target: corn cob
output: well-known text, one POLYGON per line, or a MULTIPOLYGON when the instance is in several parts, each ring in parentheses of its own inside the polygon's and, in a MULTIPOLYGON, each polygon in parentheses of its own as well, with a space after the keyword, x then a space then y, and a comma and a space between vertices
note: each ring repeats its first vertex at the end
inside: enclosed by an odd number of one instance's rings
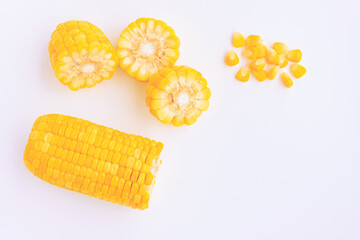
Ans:
POLYGON ((39 117, 34 124, 24 154, 24 161, 27 168, 36 176, 47 182, 60 187, 82 193, 119 204, 139 209, 147 208, 151 191, 154 185, 157 172, 160 165, 159 155, 163 147, 162 143, 139 136, 131 135, 77 118, 63 115, 51 114, 39 117))
POLYGON ((59 24, 54 32, 52 33, 48 48, 53 69, 57 77, 62 84, 66 85, 72 90, 77 90, 80 88, 88 87, 89 88, 102 81, 111 78, 116 69, 118 61, 115 50, 108 39, 102 31, 94 25, 86 21, 80 21, 73 20, 59 24))
POLYGON ((184 124, 190 125, 196 122, 197 118, 201 115, 202 111, 206 111, 209 106, 209 99, 211 95, 210 89, 207 86, 207 82, 198 71, 195 70, 186 66, 177 66, 172 68, 165 68, 150 77, 150 81, 146 88, 146 103, 149 108, 151 113, 162 122, 166 124, 172 124, 175 126, 181 126, 184 124))
POLYGON ((117 52, 119 59, 119 65, 128 75, 140 81, 148 81, 150 76, 165 67, 172 67, 177 60, 180 54, 179 50, 180 42, 179 38, 175 34, 174 30, 165 23, 165 22, 151 18, 141 18, 138 19, 123 30, 118 41, 117 48, 117 52))

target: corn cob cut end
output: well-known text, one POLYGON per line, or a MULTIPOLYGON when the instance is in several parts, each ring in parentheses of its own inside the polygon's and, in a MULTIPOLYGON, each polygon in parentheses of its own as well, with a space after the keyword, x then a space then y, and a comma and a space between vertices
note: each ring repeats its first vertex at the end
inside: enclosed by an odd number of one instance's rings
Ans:
POLYGON ((71 20, 64 23, 59 24, 56 29, 52 34, 48 47, 51 63, 55 74, 62 84, 66 85, 72 90, 77 90, 85 87, 90 88, 106 79, 107 80, 111 78, 116 70, 118 62, 115 49, 102 31, 94 25, 86 21, 71 20))
POLYGON ((179 50, 180 44, 180 40, 175 34, 174 30, 169 26, 165 22, 151 18, 139 18, 122 31, 117 44, 117 54, 119 58, 119 65, 128 75, 140 81, 148 81, 151 75, 162 69, 162 68, 175 66, 174 65, 180 54, 179 50))
POLYGON ((24 161, 26 166, 34 175, 47 182, 60 187, 119 204, 139 209, 147 209, 151 192, 154 186, 156 177, 161 161, 159 156, 164 144, 150 139, 128 134, 73 117, 54 114, 40 116, 34 123, 24 154, 24 161))
POLYGON ((200 72, 186 66, 178 66, 170 68, 164 68, 157 73, 151 76, 149 83, 146 88, 146 103, 153 115, 164 124, 171 124, 175 126, 190 125, 196 122, 197 118, 201 115, 202 112, 207 110, 209 106, 209 99, 211 95, 210 89, 207 86, 207 81, 202 76, 200 72))

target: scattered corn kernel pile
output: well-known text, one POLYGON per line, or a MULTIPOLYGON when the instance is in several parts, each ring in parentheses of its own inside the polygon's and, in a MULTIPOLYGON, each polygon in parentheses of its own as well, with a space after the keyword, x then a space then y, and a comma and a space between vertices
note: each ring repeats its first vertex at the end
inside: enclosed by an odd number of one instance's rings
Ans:
MULTIPOLYGON (((289 50, 289 48, 286 44, 279 42, 275 42, 269 50, 264 43, 263 39, 258 35, 249 35, 246 39, 241 33, 237 32, 233 34, 232 41, 232 45, 236 48, 240 48, 245 47, 242 51, 242 56, 248 60, 249 64, 240 68, 240 70, 236 73, 235 78, 242 82, 246 82, 250 79, 251 72, 258 81, 265 81, 266 79, 273 80, 281 69, 285 68, 289 62, 294 62, 290 67, 290 71, 295 78, 301 78, 306 72, 306 68, 299 64, 302 58, 302 53, 299 49, 289 50)), ((235 51, 229 50, 225 57, 225 63, 229 66, 236 66, 239 62, 239 58, 235 51)), ((282 71, 280 76, 285 86, 289 88, 293 86, 293 82, 288 73, 282 71)))
POLYGON ((24 161, 27 168, 35 175, 45 181, 60 187, 116 203, 134 208, 143 209, 147 208, 151 192, 154 185, 157 172, 161 162, 159 156, 164 144, 150 139, 128 134, 73 117, 55 114, 40 116, 34 123, 24 154, 24 161))
POLYGON ((86 87, 90 88, 99 83, 105 79, 110 79, 113 75, 116 69, 118 62, 115 49, 102 31, 94 25, 86 21, 71 20, 64 23, 59 24, 56 29, 52 34, 48 47, 51 63, 55 74, 62 84, 66 85, 72 90, 77 90, 86 87))

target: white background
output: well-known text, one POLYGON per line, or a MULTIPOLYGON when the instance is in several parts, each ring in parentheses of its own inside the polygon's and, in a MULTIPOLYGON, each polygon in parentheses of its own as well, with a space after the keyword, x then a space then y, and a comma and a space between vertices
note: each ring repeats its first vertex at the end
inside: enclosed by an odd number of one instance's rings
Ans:
POLYGON ((360 6, 358 0, 326 1, 290 1, 286 0, 258 1, 198 1, 192 0, 170 1, 46 1, 1 1, 0 14, 0 70, 1 86, 0 151, 0 239, 174 239, 315 240, 360 240, 360 133, 359 12, 360 6), (181 41, 179 65, 185 64, 199 70, 207 80, 212 93, 210 107, 193 126, 177 128, 161 124, 149 112, 145 104, 145 83, 137 82, 118 69, 113 78, 91 88, 74 92, 59 83, 53 73, 48 56, 47 45, 51 34, 57 24, 72 19, 87 20, 101 28, 115 46, 122 30, 131 22, 140 17, 153 17, 165 21, 174 28, 181 41), (150 204, 150 208, 144 211, 135 210, 55 187, 33 176, 24 166, 22 156, 32 124, 38 116, 49 113, 60 113, 79 117, 130 133, 139 134, 164 142, 163 162, 150 204), (247 34, 261 34, 269 46, 275 41, 282 41, 303 51, 302 63, 309 70, 303 78, 295 80, 293 88, 286 89, 278 78, 260 83, 253 78, 247 83, 236 82, 234 75, 241 65, 231 68, 223 65, 224 53, 231 48, 230 39, 234 30, 247 34))

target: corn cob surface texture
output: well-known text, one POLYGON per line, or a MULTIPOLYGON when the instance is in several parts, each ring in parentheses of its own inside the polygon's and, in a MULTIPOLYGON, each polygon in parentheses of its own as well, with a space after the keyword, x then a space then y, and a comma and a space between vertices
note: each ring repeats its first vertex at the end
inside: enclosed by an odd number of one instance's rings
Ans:
POLYGON ((175 126, 181 126, 184 124, 190 125, 196 122, 197 118, 201 115, 202 112, 207 110, 209 106, 209 99, 211 95, 210 89, 207 86, 207 81, 202 76, 200 72, 186 66, 176 66, 171 68, 164 68, 157 73, 152 75, 146 89, 146 103, 150 110, 150 111, 157 119, 166 124, 171 124, 175 126))
POLYGON ((180 54, 179 50, 180 44, 180 40, 175 34, 174 30, 165 23, 165 22, 151 18, 141 18, 133 22, 126 28, 122 32, 118 41, 117 48, 117 52, 119 59, 119 65, 128 75, 140 81, 148 81, 150 76, 165 67, 172 67, 177 60, 180 54))
POLYGON ((56 29, 52 34, 48 47, 51 63, 56 76, 62 84, 66 85, 72 90, 77 90, 85 87, 90 88, 106 79, 107 80, 111 78, 116 70, 118 60, 115 49, 102 31, 94 25, 86 21, 71 20, 67 22, 59 24, 56 29))
POLYGON ((57 186, 116 203, 138 209, 147 209, 149 199, 160 163, 159 155, 163 147, 162 143, 135 135, 131 135, 106 127, 95 124, 88 121, 73 117, 55 114, 40 116, 34 123, 24 154, 24 161, 27 168, 36 176, 47 182, 57 186))

